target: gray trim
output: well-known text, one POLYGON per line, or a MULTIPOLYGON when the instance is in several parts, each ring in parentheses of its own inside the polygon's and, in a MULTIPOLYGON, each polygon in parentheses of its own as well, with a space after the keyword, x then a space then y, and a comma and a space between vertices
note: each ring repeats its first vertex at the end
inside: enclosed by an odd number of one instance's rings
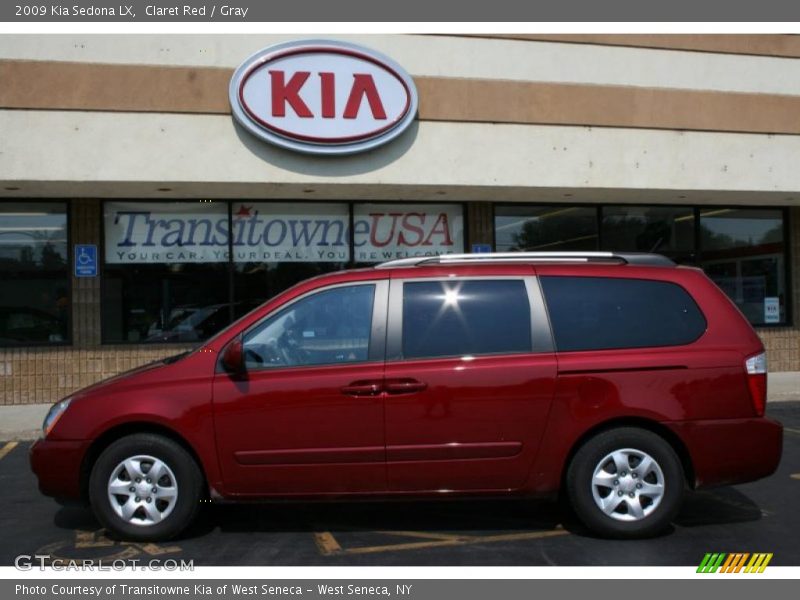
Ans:
POLYGON ((534 353, 553 353, 555 348, 554 340, 550 323, 549 317, 538 277, 533 276, 525 278, 525 283, 528 295, 531 311, 532 347, 534 353))
POLYGON ((402 351, 403 283, 408 280, 392 279, 390 282, 390 289, 387 316, 388 318, 386 344, 386 361, 397 360, 402 360, 402 351))
POLYGON ((368 361, 383 361, 385 357, 386 343, 387 319, 387 315, 389 292, 389 280, 379 280, 374 282, 375 288, 372 315, 372 320, 371 331, 368 350, 368 361))

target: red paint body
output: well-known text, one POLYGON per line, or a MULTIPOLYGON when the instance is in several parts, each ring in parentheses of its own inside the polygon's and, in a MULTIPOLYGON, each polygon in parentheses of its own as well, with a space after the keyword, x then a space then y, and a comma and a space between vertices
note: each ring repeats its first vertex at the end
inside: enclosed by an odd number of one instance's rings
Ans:
POLYGON ((138 428, 158 429, 183 441, 195 454, 214 493, 226 498, 307 497, 499 493, 542 494, 557 492, 571 453, 593 431, 616 424, 639 424, 663 435, 679 451, 692 486, 738 483, 764 477, 775 471, 781 455, 782 426, 756 413, 743 361, 764 349, 754 331, 724 294, 698 269, 617 265, 490 263, 357 270, 327 275, 301 283, 266 303, 179 361, 146 366, 78 392, 49 435, 32 446, 31 462, 43 494, 69 498, 82 497, 90 464, 105 443, 138 428), (315 289, 348 282, 453 277, 531 277, 537 275, 606 276, 670 281, 681 285, 695 300, 707 320, 707 331, 692 344, 662 348, 526 354, 385 361, 310 367, 277 367, 236 376, 219 369, 219 355, 239 334, 287 302, 315 289))

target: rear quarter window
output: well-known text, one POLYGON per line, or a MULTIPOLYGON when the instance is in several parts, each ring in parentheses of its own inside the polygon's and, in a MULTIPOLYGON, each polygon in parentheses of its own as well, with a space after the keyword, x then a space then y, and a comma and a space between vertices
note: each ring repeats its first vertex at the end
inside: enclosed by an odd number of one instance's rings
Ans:
POLYGON ((672 346, 688 344, 698 339, 707 329, 706 319, 693 299, 685 289, 671 282, 625 278, 544 276, 540 278, 554 334, 556 349, 561 352, 572 351, 672 346))

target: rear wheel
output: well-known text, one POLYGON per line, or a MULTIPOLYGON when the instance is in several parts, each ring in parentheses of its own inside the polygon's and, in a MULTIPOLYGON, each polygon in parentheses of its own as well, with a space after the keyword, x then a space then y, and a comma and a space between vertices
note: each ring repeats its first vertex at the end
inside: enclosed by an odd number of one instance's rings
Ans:
POLYGON ((654 535, 666 529, 680 508, 684 486, 684 474, 680 460, 668 442, 652 432, 636 428, 619 428, 600 433, 586 442, 576 453, 569 466, 566 479, 568 499, 579 520, 594 532, 609 537, 634 538, 654 535))
POLYGON ((103 451, 93 466, 89 486, 90 501, 94 512, 101 524, 121 538, 137 541, 154 541, 168 539, 178 534, 193 520, 199 508, 203 482, 202 473, 191 455, 180 445, 171 439, 153 434, 135 434, 123 438, 113 443, 103 451))

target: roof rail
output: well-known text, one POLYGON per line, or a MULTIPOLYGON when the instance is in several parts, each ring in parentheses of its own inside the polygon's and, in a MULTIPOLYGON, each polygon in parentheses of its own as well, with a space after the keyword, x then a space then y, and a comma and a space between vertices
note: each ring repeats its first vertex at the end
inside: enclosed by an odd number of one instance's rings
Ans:
POLYGON ((512 262, 529 262, 534 261, 583 263, 596 262, 617 262, 630 265, 643 266, 655 266, 672 267, 676 264, 670 259, 662 255, 650 253, 604 252, 514 252, 459 254, 445 254, 434 256, 407 258, 392 260, 378 264, 375 268, 389 268, 445 264, 464 262, 469 263, 475 263, 499 261, 512 262))

